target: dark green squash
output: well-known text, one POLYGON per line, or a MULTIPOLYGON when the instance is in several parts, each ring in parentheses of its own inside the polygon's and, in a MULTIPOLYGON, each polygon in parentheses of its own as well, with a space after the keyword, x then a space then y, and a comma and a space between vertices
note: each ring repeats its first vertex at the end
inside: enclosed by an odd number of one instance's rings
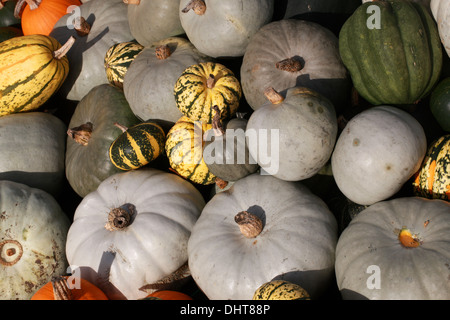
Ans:
POLYGON ((443 130, 450 132, 450 77, 447 77, 440 82, 433 90, 430 99, 430 109, 433 115, 443 130))
POLYGON ((3 6, 0 10, 0 27, 11 26, 20 27, 21 22, 20 18, 15 17, 14 12, 15 7, 17 2, 17 0, 9 0, 5 2, 1 1, 3 6))
POLYGON ((361 4, 344 24, 339 35, 339 47, 342 60, 350 73, 354 86, 361 96, 374 105, 389 104, 401 105, 413 103, 428 95, 439 78, 442 65, 442 48, 436 24, 430 14, 425 7, 416 3, 407 1, 375 1, 361 4))
POLYGON ((2 42, 11 38, 21 36, 23 35, 22 31, 20 28, 12 26, 7 26, 3 27, 0 27, 0 42, 2 42))
POLYGON ((123 133, 114 140, 110 147, 109 152, 111 162, 118 168, 122 170, 128 170, 137 169, 146 165, 158 157, 162 153, 164 152, 165 144, 165 134, 163 128, 156 123, 150 120, 135 125, 129 128, 127 128, 117 123, 116 125, 123 130, 123 133))
POLYGON ((77 105, 71 118, 69 125, 65 163, 66 165, 66 177, 71 187, 79 196, 83 197, 95 190, 102 181, 111 175, 122 171, 112 164, 109 157, 109 148, 111 144, 123 131, 114 125, 115 121, 127 127, 130 127, 140 122, 131 110, 127 101, 123 93, 120 89, 109 84, 103 84, 94 87, 77 105))

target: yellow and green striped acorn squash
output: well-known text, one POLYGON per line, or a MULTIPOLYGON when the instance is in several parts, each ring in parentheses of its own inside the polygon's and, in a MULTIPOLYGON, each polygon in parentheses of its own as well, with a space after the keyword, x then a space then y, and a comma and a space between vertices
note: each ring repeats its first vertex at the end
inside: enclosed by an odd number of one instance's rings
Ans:
POLYGON ((183 114, 193 120, 199 120, 211 124, 214 116, 213 106, 217 104, 221 113, 221 120, 227 120, 234 116, 239 106, 240 100, 242 96, 242 91, 240 83, 231 70, 222 64, 214 62, 204 62, 187 67, 177 80, 174 89, 174 93, 177 106, 183 114))
POLYGON ((252 300, 311 300, 311 299, 307 291, 299 285, 288 281, 282 280, 273 280, 263 284, 256 290, 252 300))
POLYGON ((126 41, 124 42, 116 43, 110 47, 106 53, 104 61, 105 69, 107 78, 110 83, 115 86, 122 89, 123 87, 123 81, 126 73, 131 63, 134 59, 145 47, 135 41, 126 41))
POLYGON ((114 124, 122 129, 123 133, 116 138, 110 146, 109 153, 111 161, 116 167, 122 170, 128 170, 137 169, 146 165, 158 157, 162 153, 164 152, 165 144, 165 134, 163 128, 153 121, 149 120, 135 125, 129 128, 126 127, 117 123, 114 124))
POLYGON ((66 54, 73 44, 76 38, 71 38, 62 46, 57 40, 52 37, 43 35, 30 35, 26 36, 19 36, 0 42, 0 116, 9 114, 34 110, 38 108, 48 100, 60 87, 67 77, 69 70, 69 64, 66 54))
POLYGON ((433 199, 434 198, 450 201, 450 133, 437 139, 430 145, 420 170, 417 172, 413 181, 413 188, 415 195, 433 199))
POLYGON ((201 185, 208 185, 214 183, 216 178, 210 171, 203 158, 203 136, 205 132, 212 128, 212 125, 199 121, 194 121, 186 116, 182 116, 173 126, 169 131, 166 137, 165 150, 170 165, 173 170, 181 176, 188 180, 201 185))

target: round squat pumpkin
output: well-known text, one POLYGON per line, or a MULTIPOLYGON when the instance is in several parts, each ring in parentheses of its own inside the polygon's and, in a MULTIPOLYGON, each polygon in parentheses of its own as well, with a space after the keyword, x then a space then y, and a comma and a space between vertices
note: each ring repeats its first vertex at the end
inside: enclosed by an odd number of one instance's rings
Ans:
POLYGON ((337 186, 348 199, 360 205, 370 205, 378 201, 385 200, 397 193, 408 180, 418 171, 427 151, 427 142, 423 128, 415 118, 405 111, 397 107, 391 106, 376 106, 361 112, 352 118, 347 124, 338 138, 331 158, 332 170, 337 186))
POLYGON ((188 242, 189 269, 196 283, 210 300, 251 300, 260 285, 273 279, 285 280, 300 285, 314 298, 318 298, 327 291, 334 280, 334 252, 337 239, 337 223, 334 216, 322 200, 299 182, 284 181, 269 175, 262 175, 255 173, 236 181, 230 189, 216 194, 208 201, 194 227, 188 242))
POLYGON ((39 189, 29 187, 20 183, 2 180, 0 184, 0 270, 2 277, 0 284, 0 300, 29 300, 37 290, 50 280, 54 273, 64 274, 68 266, 65 251, 66 238, 70 223, 68 218, 56 200, 48 193, 39 189))
POLYGON ((280 94, 272 88, 268 88, 265 93, 268 101, 251 114, 246 129, 247 142, 250 154, 267 173, 284 180, 295 181, 307 179, 316 174, 328 161, 332 153, 337 136, 338 126, 334 107, 330 101, 319 93, 304 87, 293 87, 280 94), (267 132, 266 136, 260 132, 267 132))
POLYGON ((122 299, 133 300, 143 298, 149 294, 141 288, 150 286, 180 269, 187 262, 187 242, 193 227, 205 204, 203 196, 191 183, 174 174, 150 168, 142 169, 118 173, 104 180, 96 190, 85 196, 76 209, 73 222, 67 236, 66 252, 69 263, 80 267, 81 276, 100 288, 111 300, 122 299))
POLYGON ((431 12, 437 24, 440 38, 446 52, 449 57, 450 55, 450 7, 448 1, 442 0, 428 0, 431 12))
POLYGON ((341 234, 336 249, 336 280, 343 299, 400 300, 450 300, 449 265, 450 231, 450 203, 439 199, 434 200, 417 197, 404 197, 376 203, 370 206, 355 217, 341 234))

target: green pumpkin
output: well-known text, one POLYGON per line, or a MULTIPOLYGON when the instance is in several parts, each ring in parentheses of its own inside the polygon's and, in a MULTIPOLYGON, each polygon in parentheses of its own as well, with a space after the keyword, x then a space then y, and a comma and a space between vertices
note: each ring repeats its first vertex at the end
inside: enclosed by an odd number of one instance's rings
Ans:
POLYGON ((443 130, 450 132, 450 77, 447 77, 440 82, 433 90, 430 99, 430 108, 433 115, 443 130))
POLYGON ((18 0, 10 0, 2 4, 3 6, 0 10, 0 27, 11 26, 13 26, 20 27, 21 19, 16 17, 15 18, 14 11, 17 1, 18 0))
POLYGON ((95 190, 102 181, 111 175, 122 171, 113 165, 109 156, 109 149, 111 144, 123 131, 113 124, 117 122, 127 127, 131 127, 141 121, 134 115, 129 106, 122 91, 116 87, 109 84, 102 84, 95 87, 78 103, 69 123, 65 164, 66 164, 66 177, 73 190, 82 197, 95 190))
POLYGON ((339 35, 339 47, 342 60, 349 71, 355 88, 361 96, 373 105, 390 104, 412 104, 428 94, 438 80, 442 66, 442 48, 436 24, 426 8, 416 3, 405 1, 376 1, 362 4, 343 25, 339 35))
POLYGON ((111 161, 118 169, 125 170, 137 169, 151 162, 164 152, 165 144, 165 134, 163 128, 156 123, 150 120, 145 122, 140 123, 129 128, 116 124, 124 131, 121 135, 117 137, 111 145, 109 151, 111 161))

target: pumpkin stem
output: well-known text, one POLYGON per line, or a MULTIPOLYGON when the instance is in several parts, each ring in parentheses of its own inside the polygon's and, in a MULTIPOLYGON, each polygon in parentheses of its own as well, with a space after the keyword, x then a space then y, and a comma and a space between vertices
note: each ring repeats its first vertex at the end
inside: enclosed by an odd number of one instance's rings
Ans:
POLYGON ((267 99, 273 104, 279 104, 284 101, 284 97, 280 94, 272 87, 269 87, 265 89, 264 94, 267 99))
POLYGON ((82 17, 78 17, 73 20, 73 26, 78 35, 81 37, 88 35, 90 31, 91 27, 91 25, 82 17))
POLYGON ((422 244, 418 237, 412 234, 411 234, 410 230, 404 227, 400 230, 398 237, 401 244, 406 248, 413 248, 417 247, 422 244))
POLYGON ((7 266, 12 266, 18 262, 21 258, 23 254, 23 248, 21 244, 17 241, 15 240, 5 240, 1 242, 0 243, 0 265, 7 266))
POLYGON ((283 71, 293 72, 297 72, 303 69, 303 67, 300 61, 294 57, 292 57, 280 61, 276 63, 276 68, 283 71))
POLYGON ((52 286, 55 300, 72 300, 72 295, 70 290, 68 286, 66 278, 61 276, 53 276, 51 282, 52 286))
POLYGON ((225 129, 224 131, 223 125, 221 119, 221 112, 218 106, 216 105, 215 105, 211 108, 215 111, 212 122, 212 127, 214 131, 215 136, 221 136, 225 134, 225 129))
POLYGON ((88 123, 69 129, 67 132, 68 135, 78 143, 84 146, 88 144, 91 134, 93 130, 93 124, 90 122, 86 122, 88 123))
POLYGON ((177 289, 177 286, 181 286, 184 284, 184 280, 188 279, 191 275, 188 265, 188 262, 185 262, 182 266, 172 273, 153 283, 144 285, 138 289, 141 291, 147 292, 149 294, 154 292, 158 290, 173 290, 177 289))
POLYGON ((213 74, 210 74, 206 82, 206 84, 207 88, 211 89, 214 88, 215 82, 216 82, 215 78, 213 74))
POLYGON ((169 46, 167 45, 162 45, 155 48, 155 54, 158 60, 164 60, 168 58, 171 54, 171 51, 169 46))
POLYGON ((131 224, 132 220, 136 213, 136 209, 134 205, 127 203, 117 208, 113 208, 108 215, 108 220, 105 226, 106 229, 110 231, 119 231, 124 229, 131 224))
POLYGON ((24 5, 28 4, 31 10, 33 10, 37 8, 38 6, 34 0, 18 0, 15 6, 14 11, 14 16, 16 19, 20 19, 21 17, 21 13, 24 6, 24 5))
POLYGON ((53 56, 54 58, 59 60, 66 55, 75 42, 75 39, 72 35, 66 42, 65 44, 60 47, 60 48, 53 52, 53 56))
POLYGON ((247 211, 242 211, 235 216, 235 221, 239 226, 241 232, 245 237, 250 238, 254 238, 260 234, 262 232, 263 228, 262 220, 258 217, 256 215, 252 214, 247 211))
POLYGON ((191 0, 187 5, 186 7, 181 10, 184 13, 186 13, 192 9, 196 15, 202 15, 205 13, 206 9, 206 5, 204 1, 202 0, 191 0))
POLYGON ((128 129, 129 128, 125 126, 116 122, 113 124, 120 129, 123 131, 121 132, 126 132, 128 129))
POLYGON ((126 4, 138 5, 140 4, 140 0, 124 0, 122 1, 126 4))
POLYGON ((215 182, 216 184, 220 189, 224 189, 228 184, 228 182, 220 178, 216 177, 215 182))

